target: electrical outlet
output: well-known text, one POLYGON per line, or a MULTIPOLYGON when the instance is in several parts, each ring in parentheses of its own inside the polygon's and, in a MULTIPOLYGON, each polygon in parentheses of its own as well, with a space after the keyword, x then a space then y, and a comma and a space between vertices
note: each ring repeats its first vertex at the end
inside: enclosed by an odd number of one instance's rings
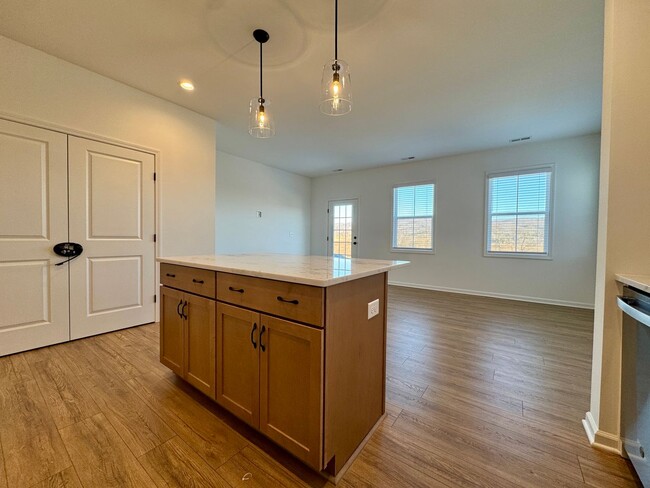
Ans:
POLYGON ((375 299, 374 301, 368 303, 368 319, 370 319, 378 315, 379 313, 379 299, 375 299))
POLYGON ((261 218, 262 216, 262 211, 256 211, 256 214, 258 218, 261 218))

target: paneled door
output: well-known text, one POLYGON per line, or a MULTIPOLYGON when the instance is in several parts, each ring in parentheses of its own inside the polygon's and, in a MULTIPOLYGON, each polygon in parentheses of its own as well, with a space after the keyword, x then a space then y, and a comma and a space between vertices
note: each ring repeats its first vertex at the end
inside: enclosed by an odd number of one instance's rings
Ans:
POLYGON ((356 258, 358 255, 358 199, 347 200, 330 201, 328 208, 328 256, 345 259, 356 258))
POLYGON ((0 119, 0 297, 2 303, 0 317, 0 356, 69 340, 68 289, 68 265, 54 266, 63 259, 52 253, 53 244, 68 241, 67 178, 67 160, 66 135, 0 119))
POLYGON ((154 258, 155 254, 154 231, 154 156, 146 153, 76 137, 69 136, 69 209, 70 241, 80 243, 84 248, 83 255, 70 262, 70 330, 72 339, 79 338, 155 321, 155 285, 154 258))

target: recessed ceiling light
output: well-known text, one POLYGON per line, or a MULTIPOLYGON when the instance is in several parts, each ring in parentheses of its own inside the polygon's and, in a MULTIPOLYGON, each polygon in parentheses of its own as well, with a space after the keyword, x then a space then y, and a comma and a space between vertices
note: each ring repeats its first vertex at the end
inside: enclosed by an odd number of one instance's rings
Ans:
POLYGON ((415 156, 407 156, 409 157, 404 157, 400 159, 403 161, 411 160, 415 159, 415 156))
POLYGON ((526 137, 522 137, 509 140, 510 143, 522 142, 526 141, 531 140, 532 137, 530 136, 524 136, 526 137))
POLYGON ((193 83, 189 80, 180 80, 179 82, 179 86, 183 89, 187 91, 193 91, 194 89, 195 88, 193 83))

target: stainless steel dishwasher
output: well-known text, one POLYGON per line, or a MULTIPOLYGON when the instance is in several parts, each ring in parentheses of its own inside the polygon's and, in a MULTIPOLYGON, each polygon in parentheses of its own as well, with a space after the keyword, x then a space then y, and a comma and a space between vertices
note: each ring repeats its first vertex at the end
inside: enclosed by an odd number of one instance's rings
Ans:
POLYGON ((650 487, 650 465, 648 461, 650 454, 650 294, 625 285, 623 295, 618 297, 618 306, 623 312, 622 388, 621 409, 621 430, 624 449, 632 463, 644 487, 650 487))

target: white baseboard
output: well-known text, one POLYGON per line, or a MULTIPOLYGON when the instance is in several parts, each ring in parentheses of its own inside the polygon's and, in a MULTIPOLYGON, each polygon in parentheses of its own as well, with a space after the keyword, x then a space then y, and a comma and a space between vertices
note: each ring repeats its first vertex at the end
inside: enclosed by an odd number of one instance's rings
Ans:
POLYGON ((474 290, 463 289, 444 287, 413 283, 401 282, 389 280, 389 285, 404 287, 430 290, 470 295, 504 299, 528 302, 554 305, 577 308, 590 309, 594 309, 594 304, 534 297, 517 295, 505 294, 474 290))
POLYGON ((593 447, 605 451, 622 455, 622 447, 620 437, 617 435, 598 430, 598 426, 596 424, 591 412, 587 412, 582 422, 590 444, 593 447))

